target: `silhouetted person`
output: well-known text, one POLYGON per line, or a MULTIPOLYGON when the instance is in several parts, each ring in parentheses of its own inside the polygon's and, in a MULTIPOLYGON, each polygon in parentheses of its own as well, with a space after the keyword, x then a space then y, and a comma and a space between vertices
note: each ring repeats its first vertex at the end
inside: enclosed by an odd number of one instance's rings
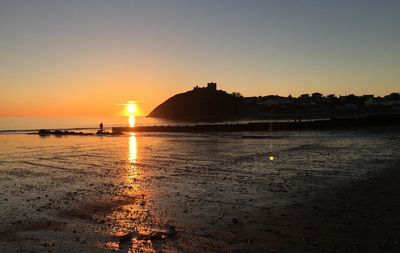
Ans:
POLYGON ((100 132, 103 132, 103 123, 100 123, 99 128, 100 126, 100 132))

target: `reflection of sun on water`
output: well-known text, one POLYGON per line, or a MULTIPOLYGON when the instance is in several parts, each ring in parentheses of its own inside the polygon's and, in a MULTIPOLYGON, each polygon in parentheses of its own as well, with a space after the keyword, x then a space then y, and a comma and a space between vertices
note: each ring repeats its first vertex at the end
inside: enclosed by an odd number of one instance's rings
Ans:
POLYGON ((130 127, 134 127, 135 125, 136 119, 135 121, 135 116, 134 115, 130 115, 129 118, 129 125, 130 127))

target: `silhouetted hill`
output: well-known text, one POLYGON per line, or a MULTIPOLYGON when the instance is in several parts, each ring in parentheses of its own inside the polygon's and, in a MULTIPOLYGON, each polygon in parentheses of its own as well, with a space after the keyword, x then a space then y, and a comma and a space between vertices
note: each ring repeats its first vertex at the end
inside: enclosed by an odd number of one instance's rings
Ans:
POLYGON ((241 97, 229 94, 224 91, 216 89, 216 83, 209 83, 207 87, 202 87, 200 88, 196 86, 193 90, 183 93, 178 94, 170 98, 155 108, 148 116, 151 117, 178 119, 202 119, 220 117, 227 117, 237 115, 241 110, 243 105, 241 97))
POLYGON ((399 114, 400 110, 400 93, 392 93, 384 97, 377 97, 371 94, 367 95, 359 96, 352 94, 344 96, 338 96, 331 94, 324 96, 319 91, 311 94, 303 94, 297 97, 290 96, 286 97, 274 95, 247 97, 243 97, 238 93, 229 94, 221 90, 217 90, 216 83, 208 83, 207 87, 194 87, 193 90, 173 96, 155 108, 148 116, 152 117, 173 119, 178 120, 221 120, 246 118, 271 119, 325 118, 344 117, 350 117, 394 113, 399 114))

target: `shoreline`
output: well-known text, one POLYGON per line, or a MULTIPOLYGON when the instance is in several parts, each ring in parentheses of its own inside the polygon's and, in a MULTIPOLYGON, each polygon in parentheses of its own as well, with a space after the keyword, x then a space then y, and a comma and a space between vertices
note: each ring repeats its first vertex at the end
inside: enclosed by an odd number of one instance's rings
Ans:
POLYGON ((247 123, 227 124, 229 123, 221 124, 205 124, 183 125, 150 126, 120 127, 112 127, 112 133, 135 132, 231 132, 254 131, 271 131, 282 130, 286 131, 307 130, 314 130, 335 129, 355 127, 380 126, 385 126, 400 125, 400 114, 395 115, 377 115, 361 117, 337 118, 322 120, 314 120, 302 121, 301 118, 291 122, 261 122, 247 123))

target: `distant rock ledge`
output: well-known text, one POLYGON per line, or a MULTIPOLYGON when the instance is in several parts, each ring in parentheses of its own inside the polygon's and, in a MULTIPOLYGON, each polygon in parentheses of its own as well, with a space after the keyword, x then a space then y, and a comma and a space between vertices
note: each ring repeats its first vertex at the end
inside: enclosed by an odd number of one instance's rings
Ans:
POLYGON ((113 132, 102 131, 98 130, 94 135, 94 133, 90 133, 80 132, 71 131, 63 130, 65 131, 59 130, 55 130, 53 131, 45 129, 41 129, 36 133, 30 133, 32 134, 36 134, 42 136, 48 136, 52 135, 57 136, 67 136, 71 135, 78 136, 95 136, 93 135, 101 136, 118 135, 121 133, 113 132))
POLYGON ((52 131, 50 130, 43 129, 39 130, 37 134, 41 136, 56 135, 56 136, 69 135, 93 135, 93 133, 89 133, 79 132, 69 131, 65 130, 65 131, 60 130, 56 130, 52 131))

